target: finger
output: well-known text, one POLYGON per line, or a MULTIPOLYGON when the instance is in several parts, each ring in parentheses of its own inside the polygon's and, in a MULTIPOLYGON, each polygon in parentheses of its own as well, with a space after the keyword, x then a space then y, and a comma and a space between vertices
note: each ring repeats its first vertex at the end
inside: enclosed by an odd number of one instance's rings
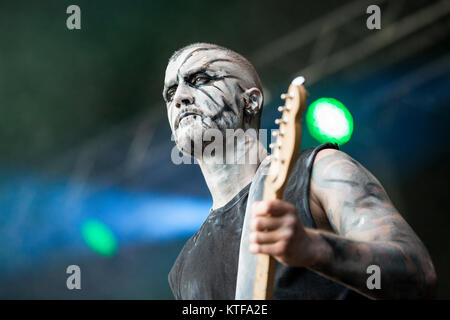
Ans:
POLYGON ((278 241, 278 242, 270 244, 261 244, 251 243, 249 247, 249 251, 252 253, 257 254, 265 254, 270 255, 276 257, 285 255, 287 251, 287 241, 278 241))
POLYGON ((278 229, 268 232, 251 232, 249 236, 249 239, 251 243, 262 244, 269 244, 284 240, 289 240, 290 237, 292 237, 293 233, 292 229, 286 228, 281 228, 283 229, 278 229))
POLYGON ((283 221, 279 217, 265 216, 252 216, 250 226, 252 231, 269 231, 274 230, 282 226, 283 225, 283 221))
POLYGON ((279 216, 291 211, 296 211, 295 207, 291 204, 283 200, 275 199, 276 200, 262 201, 257 201, 252 204, 252 214, 256 216, 263 215, 268 215, 279 216))

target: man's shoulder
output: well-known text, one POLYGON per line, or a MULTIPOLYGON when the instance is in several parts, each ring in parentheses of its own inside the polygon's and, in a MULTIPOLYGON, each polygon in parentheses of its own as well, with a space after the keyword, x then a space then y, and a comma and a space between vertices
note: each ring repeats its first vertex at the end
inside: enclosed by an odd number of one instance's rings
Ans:
POLYGON ((327 177, 331 179, 338 178, 336 175, 340 176, 342 175, 346 176, 346 175, 350 169, 354 169, 357 167, 362 167, 358 162, 349 155, 341 150, 328 148, 320 150, 316 155, 314 159, 312 170, 312 178, 319 175, 322 177, 327 177))
POLYGON ((296 163, 296 167, 306 167, 300 171, 308 170, 310 173, 315 164, 323 158, 327 157, 336 153, 336 152, 340 153, 339 148, 336 144, 330 143, 325 143, 318 146, 309 148, 301 151, 297 159, 296 163))
MULTIPOLYGON (((348 168, 348 166, 355 167, 362 167, 362 165, 348 154, 338 149, 321 149, 316 155, 314 159, 313 166, 313 172, 324 174, 332 174, 337 170, 329 170, 333 168, 335 169, 340 168, 338 169, 348 168)), ((342 171, 341 169, 337 171, 342 171)))
POLYGON ((349 158, 350 156, 346 154, 346 153, 340 150, 332 148, 326 148, 319 150, 315 156, 314 161, 314 166, 319 162, 325 159, 326 158, 343 158, 341 159, 349 158))

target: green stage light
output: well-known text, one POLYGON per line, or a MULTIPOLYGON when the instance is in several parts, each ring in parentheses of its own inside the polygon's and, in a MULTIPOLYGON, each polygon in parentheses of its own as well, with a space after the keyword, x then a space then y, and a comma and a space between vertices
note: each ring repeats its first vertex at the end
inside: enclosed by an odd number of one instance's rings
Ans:
POLYGON ((99 221, 94 219, 88 219, 82 223, 81 229, 82 235, 84 240, 88 246, 90 248, 97 253, 104 256, 110 256, 114 255, 117 249, 117 241, 114 235, 110 229, 106 225, 99 221))
POLYGON ((349 141, 353 132, 353 117, 347 108, 338 100, 331 98, 320 98, 313 102, 309 107, 306 116, 306 123, 311 136, 322 143, 327 142, 332 142, 341 145, 349 141))

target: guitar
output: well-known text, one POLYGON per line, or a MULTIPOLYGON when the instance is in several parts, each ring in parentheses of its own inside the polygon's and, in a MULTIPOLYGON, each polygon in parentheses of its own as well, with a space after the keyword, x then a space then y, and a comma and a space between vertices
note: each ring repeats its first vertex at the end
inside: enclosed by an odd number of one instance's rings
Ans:
MULTIPOLYGON (((275 123, 279 125, 279 130, 274 132, 277 137, 276 142, 269 146, 272 150, 270 158, 270 165, 264 185, 263 200, 267 200, 282 199, 287 180, 296 161, 301 144, 302 132, 301 120, 306 108, 307 93, 303 85, 304 81, 304 77, 297 77, 291 83, 286 94, 282 94, 281 98, 285 100, 285 105, 278 108, 282 115, 280 119, 275 120, 275 123)), ((253 300, 270 300, 273 296, 276 260, 271 256, 263 254, 258 254, 253 294, 253 300)))

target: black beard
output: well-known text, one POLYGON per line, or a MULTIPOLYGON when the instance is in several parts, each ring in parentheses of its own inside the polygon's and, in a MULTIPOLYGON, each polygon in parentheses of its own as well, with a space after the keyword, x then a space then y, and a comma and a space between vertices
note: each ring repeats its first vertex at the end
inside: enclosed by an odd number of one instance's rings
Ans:
MULTIPOLYGON (((201 138, 195 134, 188 137, 184 137, 181 141, 176 142, 178 148, 184 155, 192 157, 198 160, 202 159, 204 155, 206 147, 213 143, 216 144, 218 143, 223 145, 221 150, 225 150, 226 147, 225 132, 217 128, 213 130, 220 130, 221 136, 214 136, 216 135, 208 136, 206 135, 206 131, 201 131, 201 138), (220 141, 216 141, 217 138, 220 141), (207 140, 205 137, 207 136, 207 140)), ((206 156, 211 157, 221 156, 216 154, 216 148, 211 148, 206 156)))
MULTIPOLYGON (((204 141, 203 137, 205 128, 204 126, 201 130, 197 128, 197 130, 193 129, 188 130, 182 133, 181 139, 177 139, 176 142, 178 149, 184 154, 196 158, 196 159, 201 158, 204 149, 209 142, 210 141, 204 141)), ((180 129, 177 130, 181 131, 180 129)))

